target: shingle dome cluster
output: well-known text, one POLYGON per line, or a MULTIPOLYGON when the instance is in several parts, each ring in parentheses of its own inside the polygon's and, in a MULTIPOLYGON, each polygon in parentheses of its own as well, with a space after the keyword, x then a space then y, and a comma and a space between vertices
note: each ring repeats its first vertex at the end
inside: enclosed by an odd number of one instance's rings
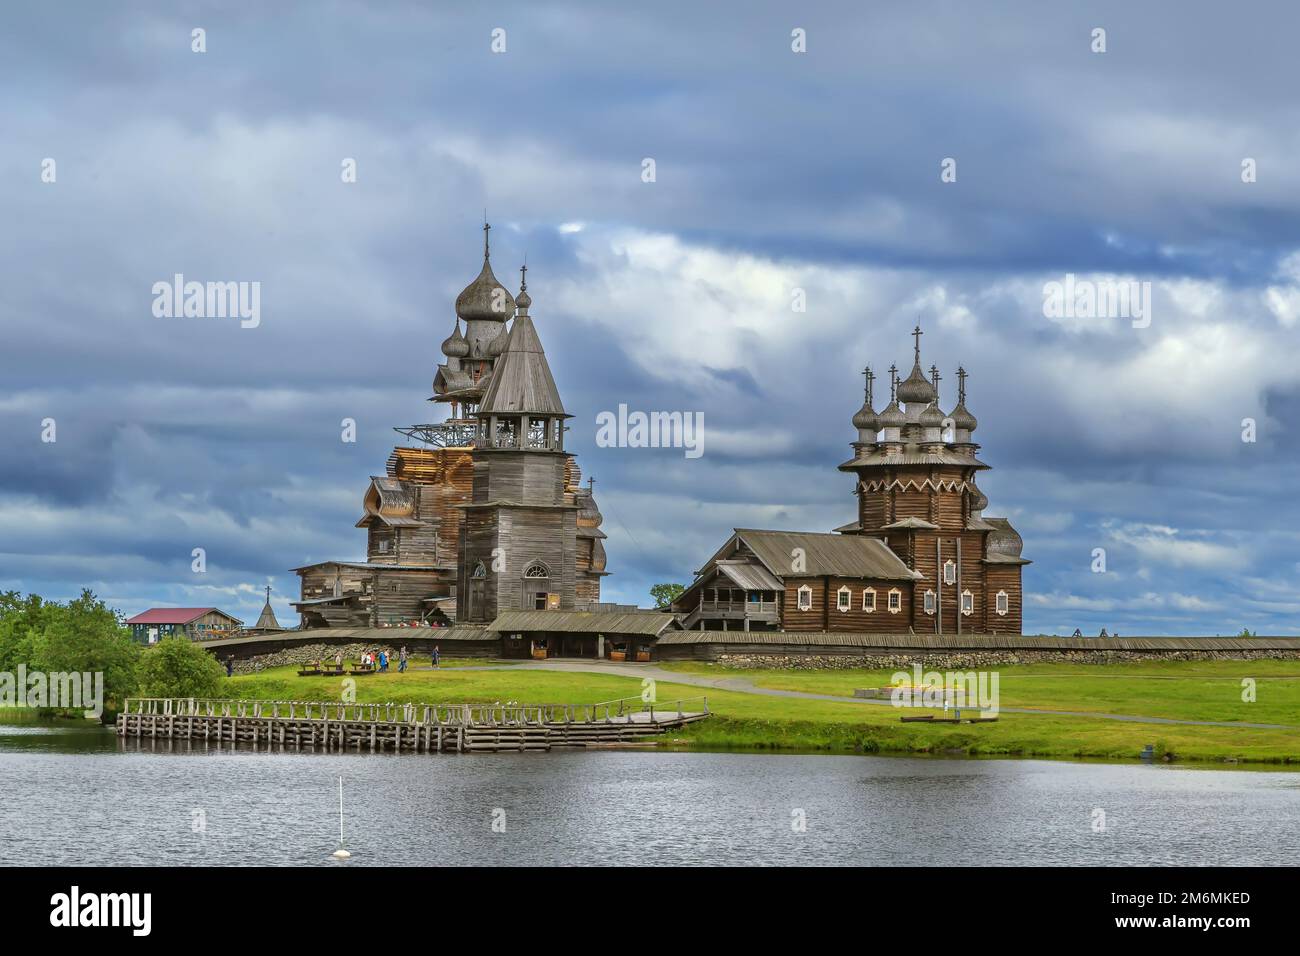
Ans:
POLYGON ((949 451, 970 455, 976 447, 971 435, 978 423, 966 406, 965 382, 967 374, 964 368, 958 368, 958 403, 950 415, 945 414, 939 404, 939 370, 932 365, 930 379, 922 372, 919 343, 922 332, 919 326, 912 332, 916 339, 913 368, 907 379, 900 381, 896 367, 890 366, 890 402, 878 413, 873 410, 872 383, 875 377, 869 368, 863 370, 867 380, 865 402, 852 418, 852 424, 860 434, 856 446, 872 447, 882 443, 901 451, 923 444, 934 446, 936 430, 949 451))

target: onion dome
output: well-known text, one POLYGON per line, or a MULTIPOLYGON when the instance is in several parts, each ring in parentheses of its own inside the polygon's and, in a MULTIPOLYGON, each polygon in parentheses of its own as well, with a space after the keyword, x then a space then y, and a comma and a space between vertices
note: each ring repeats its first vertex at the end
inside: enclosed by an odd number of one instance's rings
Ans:
POLYGON ((460 330, 459 319, 457 319, 453 333, 441 344, 441 350, 446 357, 464 358, 469 354, 470 348, 469 344, 460 330))
POLYGON ((909 377, 898 385, 896 394, 898 399, 910 406, 914 404, 922 405, 938 401, 938 395, 936 385, 928 380, 921 368, 919 340, 922 333, 919 324, 912 333, 914 337, 914 365, 909 377))
POLYGON ((896 400, 884 408, 878 417, 878 423, 881 429, 897 428, 901 430, 907 423, 906 417, 896 400))
POLYGON ((988 504, 988 500, 972 479, 967 482, 967 486, 970 497, 970 507, 972 512, 977 514, 985 508, 988 504))
POLYGON ((487 354, 494 358, 499 356, 506 350, 509 338, 509 334, 503 322, 499 334, 487 345, 487 354))
POLYGON ((879 430, 879 417, 866 401, 859 410, 852 418, 852 425, 859 430, 873 432, 879 430))
POLYGON ((937 394, 932 383, 925 376, 918 363, 913 368, 909 377, 899 384, 897 390, 897 399, 909 405, 934 403, 937 399, 937 394))
POLYGON ((495 277, 490 266, 488 240, 489 225, 485 223, 484 228, 485 242, 483 267, 480 273, 457 297, 455 305, 456 315, 466 320, 487 320, 506 321, 515 311, 515 300, 495 277))
POLYGON ((932 401, 922 410, 918 419, 919 424, 925 427, 938 428, 942 428, 945 417, 936 403, 932 401))
POLYGON ((526 315, 528 309, 531 305, 531 297, 527 292, 526 277, 527 267, 526 262, 520 267, 521 281, 520 292, 515 302, 520 312, 526 315))
POLYGON ((863 405, 853 417, 852 422, 855 428, 865 435, 873 435, 880 430, 879 418, 873 408, 873 386, 875 375, 868 366, 863 371, 865 382, 863 405))
POLYGON ((971 432, 977 428, 977 420, 962 403, 957 406, 952 413, 952 417, 955 429, 971 432))
POLYGON ((965 406, 966 388, 965 384, 968 374, 962 366, 958 368, 959 389, 959 402, 952 414, 955 429, 973 432, 977 427, 977 421, 965 406))

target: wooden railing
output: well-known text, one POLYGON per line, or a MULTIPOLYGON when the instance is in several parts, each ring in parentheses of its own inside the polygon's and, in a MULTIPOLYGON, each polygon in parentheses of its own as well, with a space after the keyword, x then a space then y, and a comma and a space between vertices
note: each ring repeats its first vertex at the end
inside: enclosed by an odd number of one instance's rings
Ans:
POLYGON ((705 612, 742 612, 754 614, 775 614, 778 610, 778 602, 774 600, 770 601, 751 601, 705 600, 700 601, 700 611, 705 612))
POLYGON ((662 702, 646 702, 640 696, 587 705, 571 704, 489 704, 430 705, 418 703, 352 703, 328 701, 256 700, 197 698, 128 698, 124 701, 123 714, 183 717, 262 718, 305 720, 383 722, 422 725, 491 726, 593 723, 626 720, 634 713, 648 713, 652 722, 656 712, 662 715, 675 713, 679 717, 698 712, 684 706, 699 700, 703 714, 708 712, 707 697, 702 696, 662 702))

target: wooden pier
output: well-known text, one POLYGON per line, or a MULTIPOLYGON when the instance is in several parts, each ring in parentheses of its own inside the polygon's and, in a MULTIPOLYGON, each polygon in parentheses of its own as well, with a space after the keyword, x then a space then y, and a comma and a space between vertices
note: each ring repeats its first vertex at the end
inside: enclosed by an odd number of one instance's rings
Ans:
POLYGON ((298 749, 453 753, 545 750, 631 741, 663 733, 710 716, 706 697, 647 704, 638 697, 587 705, 435 705, 175 698, 128 698, 115 726, 122 738, 182 740, 276 745, 298 749))

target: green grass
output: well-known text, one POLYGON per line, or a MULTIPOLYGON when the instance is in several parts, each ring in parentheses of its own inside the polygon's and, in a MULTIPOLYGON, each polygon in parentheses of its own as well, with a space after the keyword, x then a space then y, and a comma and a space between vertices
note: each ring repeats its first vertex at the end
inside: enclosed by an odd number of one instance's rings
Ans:
MULTIPOLYGON (((1091 665, 1070 663, 998 667, 1000 706, 1164 717, 1173 719, 1285 724, 1295 725, 1300 734, 1300 661, 1262 660, 1258 661, 1187 661, 1091 665), (1242 701, 1242 680, 1249 677, 1256 682, 1254 703, 1242 701)), ((672 671, 748 680, 758 687, 848 696, 857 688, 882 686, 890 681, 895 669, 782 671, 733 668, 697 662, 677 662, 661 665, 672 671)))
MULTIPOLYGON (((897 709, 873 704, 772 697, 660 681, 656 689, 659 702, 707 695, 713 718, 689 726, 660 741, 667 746, 715 750, 733 749, 847 753, 917 753, 1133 760, 1148 743, 1179 761, 1235 761, 1245 763, 1300 764, 1300 730, 1150 725, 1091 718, 1001 713, 999 722, 981 726, 902 724, 897 709)), ((1002 705, 1201 719, 1300 724, 1300 708, 1293 704, 1300 690, 1300 662, 1264 661, 1113 665, 1092 671, 1080 665, 1038 665, 1000 670, 1002 705), (1240 677, 1253 676, 1258 682, 1258 704, 1240 704, 1240 677)), ((361 677, 355 681, 359 702, 486 703, 503 702, 588 704, 641 694, 641 678, 528 669, 466 670, 454 667, 361 677)), ((735 670, 695 663, 665 665, 682 672, 749 679, 759 686, 848 695, 859 686, 879 686, 893 671, 775 671, 735 670)), ((229 693, 240 698, 338 700, 343 688, 340 678, 299 677, 288 667, 230 679, 229 693)))

